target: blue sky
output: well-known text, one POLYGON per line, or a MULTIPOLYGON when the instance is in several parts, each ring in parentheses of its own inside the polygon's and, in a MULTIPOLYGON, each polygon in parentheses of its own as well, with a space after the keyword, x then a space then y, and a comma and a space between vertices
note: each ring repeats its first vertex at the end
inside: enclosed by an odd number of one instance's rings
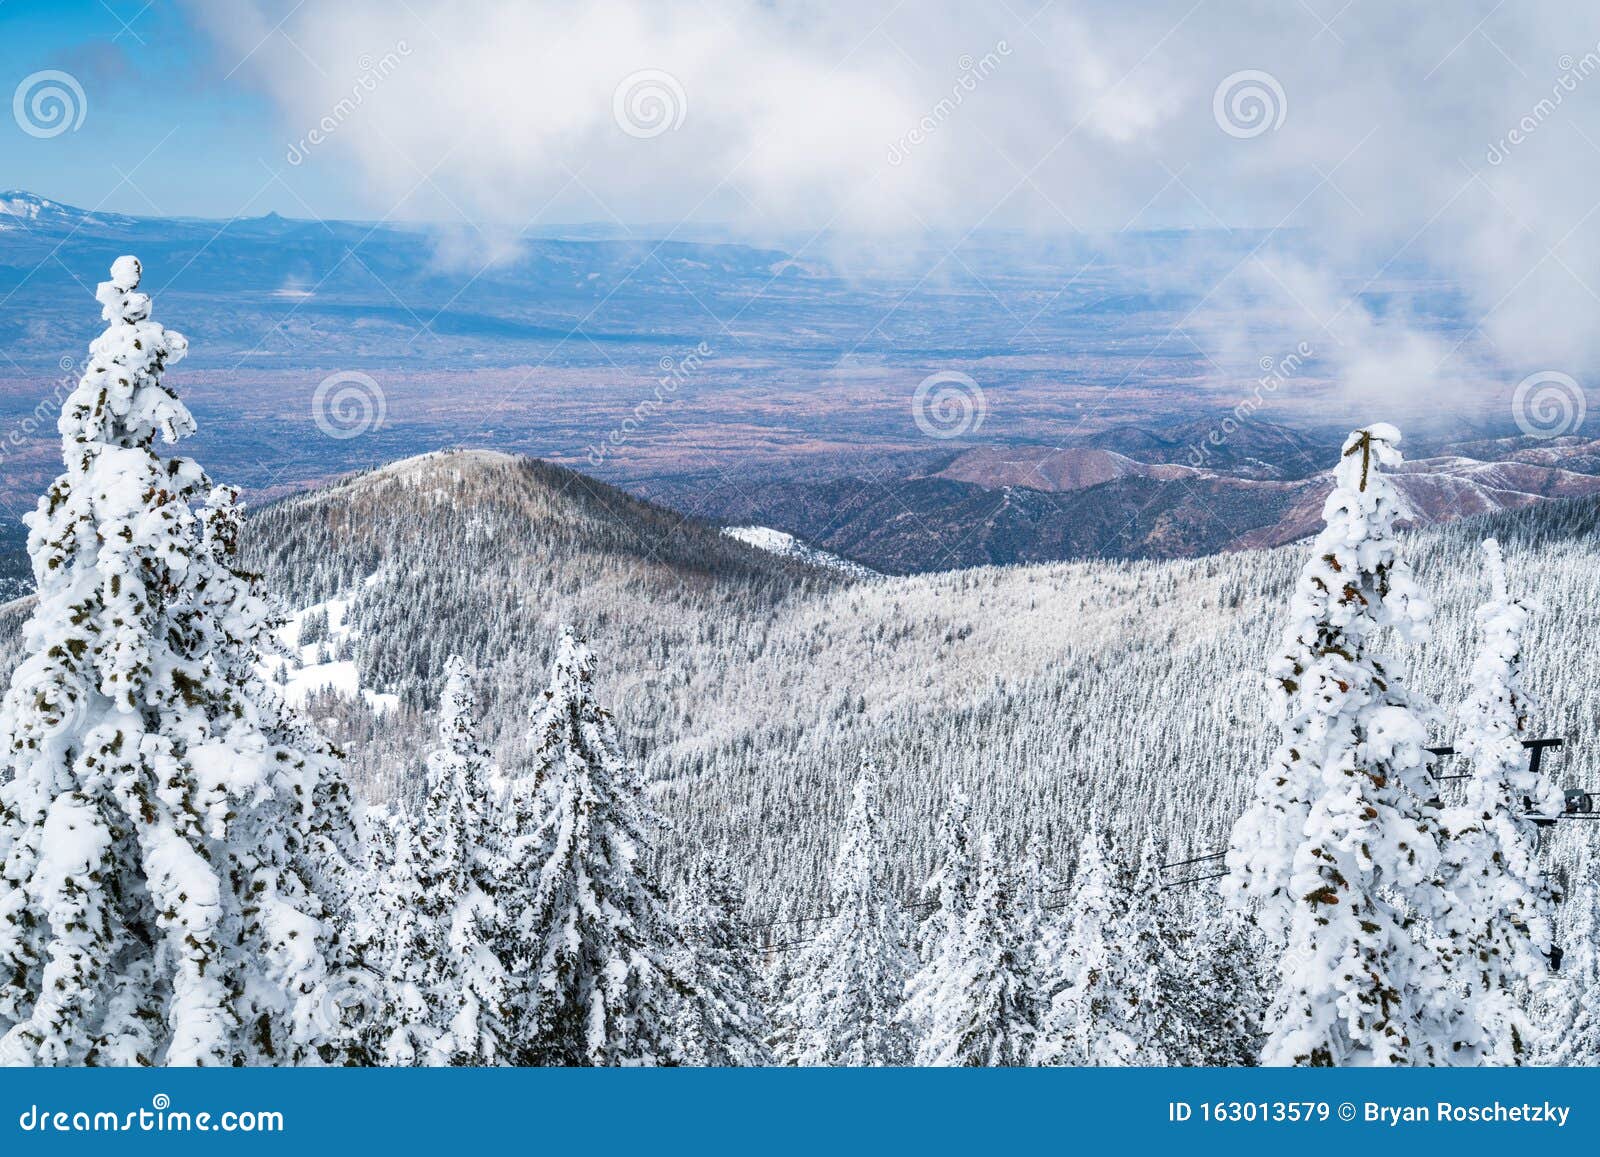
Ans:
POLYGON ((277 114, 268 99, 247 83, 247 66, 225 56, 212 39, 194 25, 187 10, 170 3, 139 0, 0 0, 0 92, 9 97, 26 78, 42 70, 61 70, 80 80, 88 107, 80 128, 42 140, 24 133, 8 114, 0 122, 0 187, 23 189, 72 204, 143 215, 254 216, 273 210, 292 216, 356 216, 360 205, 343 194, 336 174, 312 164, 294 170, 285 164, 277 114))

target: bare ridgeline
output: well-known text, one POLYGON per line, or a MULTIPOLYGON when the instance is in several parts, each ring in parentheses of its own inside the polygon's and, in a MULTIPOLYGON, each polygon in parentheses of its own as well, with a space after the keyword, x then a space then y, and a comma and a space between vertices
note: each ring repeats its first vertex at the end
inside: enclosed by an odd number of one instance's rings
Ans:
POLYGON ((1586 500, 1399 537, 1399 432, 1379 423, 1345 442, 1313 546, 1177 563, 1064 564, 882 580, 778 558, 568 473, 508 459, 449 454, 389 468, 244 519, 234 494, 190 460, 155 451, 194 432, 193 417, 162 379, 188 343, 152 320, 138 261, 123 257, 98 292, 107 326, 61 416, 64 470, 29 518, 37 600, 5 612, 26 619, 0 721, 0 1061, 52 1065, 700 1065, 1587 1064, 1598 1058, 1594 796, 1567 778, 1553 741, 1597 719, 1583 642, 1515 589, 1586 608, 1595 605, 1594 504, 1586 500), (307 660, 356 675, 354 695, 294 694, 307 660), (609 672, 563 620, 583 624, 625 661, 609 672), (1387 646, 1415 648, 1418 687, 1387 646), (1525 656, 1549 702, 1540 709, 1522 677, 1525 656), (1438 611, 1402 555, 1440 592, 1438 611), (1269 654, 1265 681, 1241 676, 1269 654))

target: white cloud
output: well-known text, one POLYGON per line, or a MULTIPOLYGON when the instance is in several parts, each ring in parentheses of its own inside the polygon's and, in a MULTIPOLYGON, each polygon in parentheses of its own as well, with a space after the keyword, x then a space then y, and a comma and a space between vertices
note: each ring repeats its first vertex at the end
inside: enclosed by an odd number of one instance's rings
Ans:
MULTIPOLYGON (((231 61, 258 45, 241 71, 281 108, 286 142, 296 140, 347 95, 363 61, 406 41, 411 52, 307 163, 347 167, 379 214, 517 227, 529 220, 728 221, 760 233, 824 228, 885 234, 998 226, 1059 230, 1231 225, 1304 230, 1307 262, 1379 274, 1425 262, 1459 280, 1484 339, 1506 367, 1584 370, 1600 355, 1600 213, 1594 211, 1600 155, 1600 72, 1561 86, 1591 56, 1600 68, 1600 18, 1567 1, 1497 6, 1490 0, 1431 6, 1281 0, 974 4, 948 0, 835 4, 718 0, 435 0, 274 3, 237 0, 195 7, 231 61), (612 116, 617 84, 639 70, 665 71, 680 84, 685 102, 681 126, 644 139, 621 130, 612 116), (1288 101, 1280 126, 1242 140, 1213 120, 1213 97, 1222 79, 1248 69, 1270 73, 1288 101), (1491 164, 1491 149, 1531 116, 1535 127, 1491 164), (968 89, 960 79, 987 56, 998 62, 968 89), (920 126, 923 139, 890 164, 892 148, 920 126)), ((1346 310, 1369 349, 1349 362, 1352 376, 1462 376, 1461 352, 1409 333, 1407 322, 1358 305, 1346 310)), ((1349 300, 1347 283, 1324 270, 1313 275, 1338 288, 1334 311, 1349 300)))

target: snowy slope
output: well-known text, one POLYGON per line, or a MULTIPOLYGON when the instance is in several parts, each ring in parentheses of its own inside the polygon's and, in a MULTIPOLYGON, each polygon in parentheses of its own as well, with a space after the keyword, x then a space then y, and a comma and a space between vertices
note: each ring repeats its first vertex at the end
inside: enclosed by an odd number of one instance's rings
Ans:
MULTIPOLYGON (((308 606, 292 614, 275 635, 285 654, 265 658, 258 669, 291 706, 303 706, 313 694, 330 691, 352 699, 359 697, 379 716, 398 707, 399 697, 362 686, 356 655, 361 633, 348 618, 353 598, 336 598, 308 606), (322 623, 326 624, 311 641, 304 641, 308 622, 322 623)), ((368 578, 362 586, 369 589, 381 582, 381 572, 368 578)))
POLYGON ((761 526, 727 527, 723 533, 750 546, 816 566, 863 578, 881 577, 876 571, 833 554, 815 548, 784 532, 761 526))
MULTIPOLYGON (((1099 562, 984 568, 917 577, 851 581, 670 516, 547 466, 446 456, 257 512, 249 552, 279 590, 315 588, 317 599, 337 598, 381 564, 386 582, 354 607, 363 686, 401 694, 403 704, 431 704, 444 656, 457 651, 479 667, 485 733, 503 764, 525 758, 526 712, 562 622, 588 633, 600 658, 595 683, 631 754, 640 758, 679 840, 735 845, 757 908, 779 908, 823 878, 860 750, 869 746, 882 757, 886 835, 903 854, 891 871, 908 886, 927 870, 929 819, 960 782, 994 831, 1013 848, 1035 833, 1053 856, 1067 856, 1091 806, 1121 835, 1155 829, 1184 851, 1209 852, 1230 826, 1270 748, 1261 676, 1306 549, 1290 547, 1177 562, 1099 562)), ((1529 680, 1545 706, 1534 726, 1551 734, 1584 735, 1600 712, 1584 616, 1600 599, 1600 501, 1585 499, 1419 532, 1406 540, 1419 579, 1441 609, 1435 643, 1409 654, 1419 688, 1449 705, 1461 693, 1473 642, 1472 612, 1482 597, 1478 539, 1491 531, 1505 543, 1514 585, 1548 606, 1530 634, 1529 680)), ((428 741, 429 714, 401 709, 344 745, 357 759, 399 767, 428 741)), ((371 799, 412 791, 403 778, 368 782, 371 799)), ((1577 751, 1552 764, 1565 781, 1582 771, 1577 751)))
MULTIPOLYGON (((430 711, 445 656, 458 652, 478 667, 484 733, 502 764, 524 760, 529 699, 541 685, 562 622, 588 633, 599 657, 595 683, 679 841, 738 849, 732 861, 757 910, 778 912, 811 896, 825 873, 861 749, 875 749, 882 765, 885 837, 898 851, 890 874, 909 891, 929 870, 931 819, 959 782, 1008 850, 1037 835, 1050 858, 1065 862, 1091 807, 1120 837, 1156 830, 1182 852, 1214 851, 1271 750, 1260 675, 1306 551, 1296 546, 1177 562, 1093 562, 988 568, 863 582, 801 564, 544 464, 454 454, 383 472, 253 512, 245 527, 246 560, 287 604, 328 614, 336 649, 349 642, 357 678, 288 631, 310 673, 290 671, 291 686, 332 685, 400 696, 402 706, 339 735, 359 791, 376 802, 415 792, 415 753, 430 744, 430 711)), ((1527 636, 1529 686, 1542 704, 1534 728, 1585 742, 1600 718, 1590 619, 1600 600, 1600 500, 1579 498, 1407 535, 1405 551, 1440 611, 1434 643, 1405 653, 1418 688, 1448 705, 1462 694, 1474 642, 1473 610, 1482 600, 1480 539, 1491 532, 1504 543, 1513 588, 1544 603, 1527 636)), ((1547 763, 1562 786, 1589 784, 1587 754, 1578 746, 1547 763)), ((1454 737, 1447 714, 1436 735, 1454 737)))

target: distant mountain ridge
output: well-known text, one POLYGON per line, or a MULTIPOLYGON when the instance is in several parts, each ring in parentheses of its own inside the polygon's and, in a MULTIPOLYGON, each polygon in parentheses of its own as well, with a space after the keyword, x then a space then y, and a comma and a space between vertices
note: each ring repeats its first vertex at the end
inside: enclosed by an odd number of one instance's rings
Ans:
MULTIPOLYGON (((887 477, 851 476, 813 483, 779 483, 720 496, 712 515, 725 521, 754 522, 796 534, 819 547, 890 574, 1086 558, 1177 558, 1282 545, 1308 536, 1319 526, 1334 453, 1323 439, 1269 423, 1244 423, 1238 444, 1227 438, 1208 456, 1196 452, 1195 432, 1215 428, 1198 421, 1173 432, 1121 426, 1078 445, 979 447, 945 457, 929 468, 887 477)), ((1575 436, 1560 439, 1502 438, 1423 448, 1425 456, 1406 462, 1397 482, 1418 526, 1600 493, 1600 441, 1575 436)))
POLYGON ((15 359, 60 357, 62 333, 89 332, 95 318, 84 319, 82 282, 94 280, 115 256, 131 251, 141 257, 165 317, 207 335, 192 357, 232 362, 245 352, 316 360, 358 345, 373 361, 386 356, 372 339, 383 334, 393 340, 387 358, 409 354, 425 324, 435 340, 467 357, 482 354, 466 343, 473 337, 553 341, 581 331, 594 340, 656 341, 694 346, 704 327, 688 308, 695 294, 709 300, 733 287, 801 279, 807 270, 781 251, 731 243, 707 244, 666 239, 523 236, 504 260, 490 262, 481 256, 452 259, 443 249, 449 234, 404 223, 290 219, 274 213, 221 220, 143 217, 83 209, 15 189, 0 193, 0 293, 12 297, 0 330, 15 359))

